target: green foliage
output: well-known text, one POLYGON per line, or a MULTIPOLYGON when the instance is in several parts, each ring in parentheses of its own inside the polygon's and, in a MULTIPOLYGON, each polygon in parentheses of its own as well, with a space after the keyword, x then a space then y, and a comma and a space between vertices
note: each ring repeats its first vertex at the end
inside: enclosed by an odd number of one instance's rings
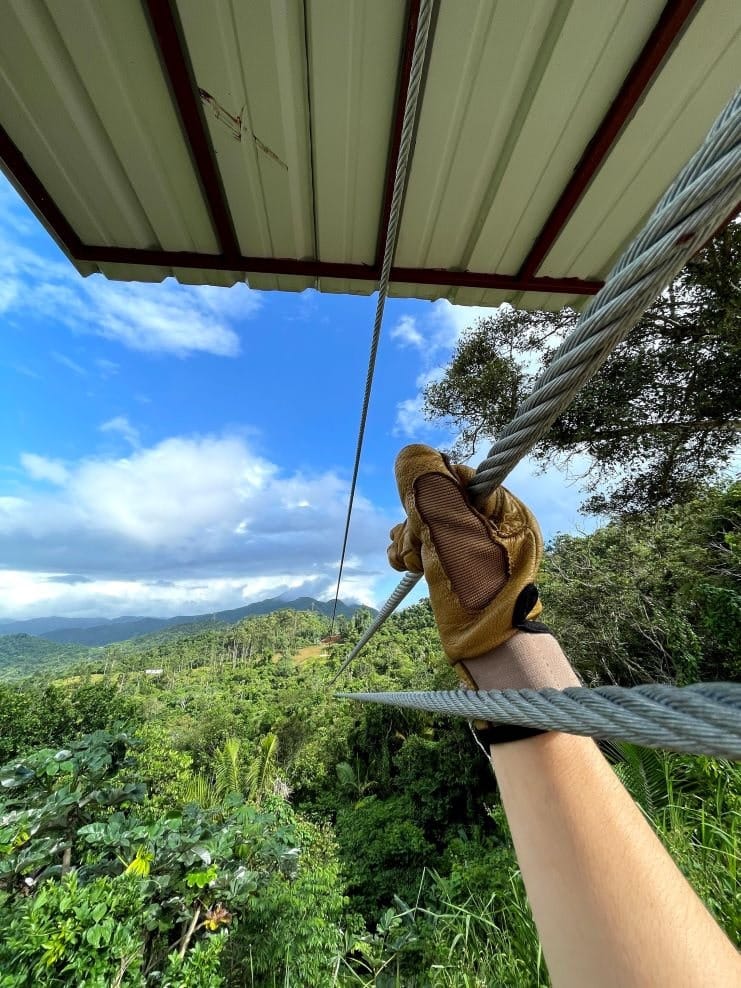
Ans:
POLYGON ((741 524, 741 485, 735 484, 724 490, 710 490, 701 498, 646 518, 614 522, 588 536, 558 536, 547 553, 539 581, 544 602, 544 614, 570 658, 590 686, 605 681, 628 685, 648 681, 688 683, 696 680, 733 679, 741 678, 741 556, 735 534, 741 524))
POLYGON ((203 802, 189 797, 194 778, 191 755, 173 747, 171 736, 161 724, 150 722, 138 728, 136 737, 137 743, 135 758, 129 767, 121 772, 120 778, 130 781, 147 780, 148 794, 143 811, 155 819, 175 808, 184 806, 188 801, 203 802))
POLYGON ((125 763, 129 737, 123 732, 113 733, 98 731, 70 744, 69 749, 39 749, 20 761, 0 767, 0 888, 13 889, 23 883, 32 887, 47 877, 63 875, 79 858, 78 837, 85 825, 113 807, 140 801, 145 795, 145 787, 140 783, 117 784, 114 777, 125 763))
POLYGON ((668 804, 671 798, 670 781, 670 760, 663 752, 623 742, 613 744, 622 759, 614 765, 614 770, 625 787, 647 816, 654 817, 668 804))
POLYGON ((0 984, 5 988, 30 988, 71 984, 86 988, 106 988, 113 984, 131 987, 144 985, 140 947, 142 916, 145 905, 140 884, 128 876, 95 879, 86 885, 81 884, 76 873, 70 873, 59 881, 46 881, 34 896, 16 900, 3 916, 7 923, 0 946, 0 984))
MULTIPOLYGON (((698 254, 654 303, 624 341, 617 346, 595 378, 582 389, 534 451, 545 463, 587 455, 590 461, 587 489, 593 494, 587 509, 619 516, 679 503, 701 492, 706 482, 730 463, 737 448, 740 419, 738 376, 741 363, 741 223, 731 223, 698 254)), ((576 321, 576 313, 520 312, 502 306, 493 315, 480 320, 462 336, 443 378, 426 386, 425 411, 428 418, 446 418, 461 434, 454 453, 469 456, 478 439, 495 437, 530 390, 538 372, 548 364, 565 333, 576 321)))
POLYGON ((302 849, 291 881, 287 882, 275 875, 265 894, 251 903, 229 944, 229 955, 227 959, 228 983, 237 987, 247 983, 245 973, 249 968, 252 984, 267 985, 295 984, 323 988, 334 984, 333 976, 342 948, 341 924, 346 903, 335 846, 330 830, 297 819, 295 832, 302 849))
POLYGON ((412 800, 407 796, 401 795, 381 801, 376 796, 369 796, 351 808, 343 808, 337 814, 336 831, 349 879, 348 888, 356 908, 367 917, 377 912, 380 903, 392 901, 395 893, 407 898, 412 895, 424 866, 432 859, 433 847, 425 838, 423 830, 412 821, 413 811, 412 800))
POLYGON ((40 750, 0 770, 0 784, 8 793, 0 810, 0 889, 5 889, 0 905, 7 919, 13 917, 4 972, 15 977, 7 985, 56 984, 60 975, 74 972, 74 982, 86 985, 131 984, 214 985, 220 982, 215 974, 222 946, 209 944, 233 926, 253 954, 256 970, 272 970, 284 951, 289 930, 305 944, 291 959, 292 970, 323 971, 338 949, 338 921, 343 902, 332 845, 319 830, 299 821, 285 803, 268 799, 262 811, 232 795, 212 810, 191 805, 151 821, 131 806, 144 798, 143 785, 118 784, 117 773, 127 769, 127 735, 97 732, 60 751, 40 750), (97 965, 85 962, 88 949, 105 954, 97 965), (25 950, 11 950, 25 936, 25 950), (271 917, 267 931, 258 917, 271 917), (306 844, 309 860, 303 860, 301 844, 306 844))
POLYGON ((76 734, 109 729, 116 723, 125 721, 130 723, 138 719, 138 706, 131 697, 120 692, 112 682, 76 680, 68 686, 38 680, 30 680, 17 686, 0 684, 0 763, 12 758, 20 752, 39 746, 61 745, 76 734))
POLYGON ((77 645, 66 645, 53 642, 29 634, 21 633, 0 636, 0 680, 11 680, 26 676, 42 669, 48 673, 54 672, 59 673, 73 665, 90 658, 90 651, 77 645))
MULTIPOLYGON (((343 641, 322 646, 326 618, 277 612, 235 625, 111 648, 105 658, 110 675, 96 682, 81 678, 54 684, 31 681, 14 690, 0 688, 0 716, 11 761, 0 772, 0 921, 9 932, 0 946, 0 988, 39 984, 211 986, 355 985, 400 986, 547 985, 547 976, 491 772, 463 722, 404 710, 337 702, 327 684, 360 633, 364 619, 343 621, 343 641), (113 711, 129 711, 145 718, 133 738, 107 722, 113 711), (60 954, 47 968, 35 931, 60 954), (113 919, 118 939, 109 938, 107 919, 113 919), (84 736, 87 721, 103 729, 84 736), (165 671, 153 678, 142 671, 154 667, 165 671)), ((588 537, 560 540, 552 547, 543 580, 547 620, 563 634, 590 682, 680 679, 732 670, 737 643, 739 491, 737 487, 649 518, 612 525, 588 537)), ((737 768, 716 761, 624 748, 617 768, 680 866, 732 936, 739 927, 738 833, 741 787, 737 768)), ((441 653, 428 601, 394 615, 342 679, 345 689, 437 689, 456 682, 441 653)))

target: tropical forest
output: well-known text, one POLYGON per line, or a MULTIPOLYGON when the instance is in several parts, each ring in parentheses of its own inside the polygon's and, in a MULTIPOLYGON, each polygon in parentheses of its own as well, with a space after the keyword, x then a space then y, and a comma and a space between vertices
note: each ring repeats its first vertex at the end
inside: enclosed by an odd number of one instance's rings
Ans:
MULTIPOLYGON (((377 986, 381 988, 532 988, 551 984, 491 767, 464 719, 356 701, 353 692, 454 689, 457 681, 444 658, 430 603, 425 599, 395 613, 335 682, 342 663, 375 615, 369 607, 344 605, 333 622, 327 602, 274 602, 263 611, 133 631, 120 641, 7 632, 0 644, 0 988, 164 988, 377 986)), ((741 235, 737 223, 715 239, 654 305, 535 452, 544 464, 588 456, 584 508, 595 521, 584 534, 559 534, 547 544, 539 582, 543 615, 586 686, 741 681, 741 487, 733 472, 739 421, 741 235)), ((709 911, 736 944, 741 936, 741 766, 721 759, 645 748, 603 739, 602 752, 709 911)), ((576 314, 520 313, 502 308, 464 333, 451 363, 425 393, 426 415, 450 422, 460 438, 452 453, 461 459, 502 427, 576 314)))

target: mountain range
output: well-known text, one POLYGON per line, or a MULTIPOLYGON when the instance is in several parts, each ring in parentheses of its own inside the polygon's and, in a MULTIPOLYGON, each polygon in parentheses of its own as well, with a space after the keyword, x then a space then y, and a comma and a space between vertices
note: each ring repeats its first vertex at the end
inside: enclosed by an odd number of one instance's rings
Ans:
MULTIPOLYGON (((101 646, 151 633, 179 625, 232 624, 249 617, 287 609, 301 611, 314 610, 327 616, 332 616, 333 601, 322 602, 310 597, 300 597, 289 601, 282 597, 275 597, 233 609, 195 615, 182 615, 170 618, 123 616, 111 619, 103 618, 78 618, 50 617, 0 623, 0 636, 32 636, 63 645, 101 646)), ((363 605, 348 604, 338 601, 336 614, 351 618, 363 605)), ((0 637, 0 653, 4 644, 0 637)))

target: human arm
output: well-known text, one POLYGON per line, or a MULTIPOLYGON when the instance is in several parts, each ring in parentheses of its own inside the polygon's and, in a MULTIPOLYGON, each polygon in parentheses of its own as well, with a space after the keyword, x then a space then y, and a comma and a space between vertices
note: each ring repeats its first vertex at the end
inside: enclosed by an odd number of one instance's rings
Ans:
POLYGON ((526 889, 554 988, 652 988, 663 985, 681 988, 734 988, 741 984, 741 958, 687 882, 593 741, 589 739, 554 732, 491 747, 491 758, 526 889))
MULTIPOLYGON (((741 961, 728 940, 683 877, 592 740, 553 732, 512 742, 496 727, 490 754, 554 988, 673 986, 726 988, 741 984, 741 961)), ((540 611, 533 585, 542 546, 536 521, 518 499, 501 489, 476 508, 465 493, 470 475, 425 447, 408 447, 397 460, 397 480, 408 519, 392 533, 391 564, 424 571, 445 652, 466 684, 481 689, 564 687, 578 685, 578 679, 552 634, 535 620, 540 611)))

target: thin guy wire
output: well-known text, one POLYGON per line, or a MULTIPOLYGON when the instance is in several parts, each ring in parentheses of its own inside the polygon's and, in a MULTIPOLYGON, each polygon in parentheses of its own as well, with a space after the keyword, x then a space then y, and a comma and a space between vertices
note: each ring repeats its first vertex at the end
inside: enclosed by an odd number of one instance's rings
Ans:
POLYGON ((611 686, 589 689, 581 687, 536 690, 466 691, 337 694, 343 698, 422 710, 474 719, 493 721, 604 739, 627 741, 644 746, 697 754, 707 754, 741 761, 741 685, 732 683, 705 683, 681 687, 653 684, 627 688, 611 686))
POLYGON ((416 118, 419 92, 428 39, 432 5, 432 0, 422 0, 420 5, 405 105, 402 130, 381 272, 379 281, 378 296, 359 428, 349 496, 336 591, 333 607, 330 634, 334 627, 346 554, 352 513, 379 343, 392 263, 395 251, 407 170, 416 118))
MULTIPOLYGON (((568 407, 577 391, 598 371, 614 347, 625 338, 649 306, 741 200, 741 92, 740 88, 718 117, 700 148, 674 180, 640 233, 611 270, 602 289, 585 308, 575 326, 544 373, 540 375, 529 397, 520 405, 511 423, 506 426, 479 467, 469 489, 479 497, 495 489, 547 431, 558 416, 568 407)), ((343 665, 344 670, 421 578, 422 574, 407 573, 343 665)))

